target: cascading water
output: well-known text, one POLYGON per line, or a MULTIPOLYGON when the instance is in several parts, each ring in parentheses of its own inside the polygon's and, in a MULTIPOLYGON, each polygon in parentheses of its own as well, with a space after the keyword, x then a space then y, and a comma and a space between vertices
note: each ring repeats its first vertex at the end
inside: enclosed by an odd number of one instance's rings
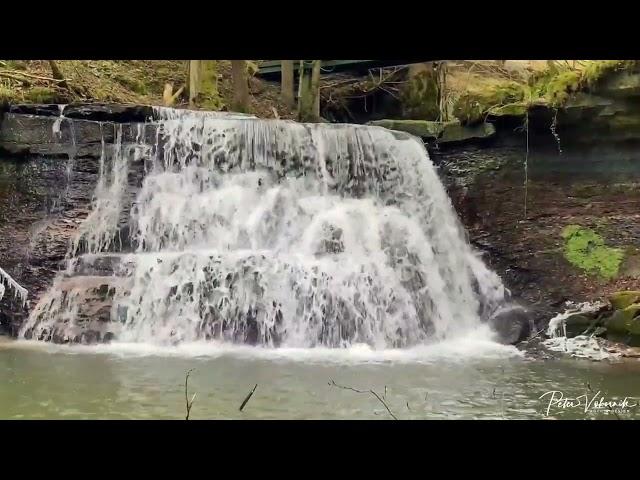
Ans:
POLYGON ((420 139, 377 127, 346 125, 306 124, 233 115, 158 109, 156 145, 146 145, 142 124, 134 141, 125 144, 119 128, 113 148, 103 148, 93 212, 82 227, 67 268, 33 312, 20 333, 27 338, 62 341, 83 341, 78 332, 96 327, 96 322, 79 327, 78 313, 83 307, 78 278, 69 286, 69 278, 87 273, 103 262, 114 262, 115 274, 104 289, 113 305, 96 339, 167 344, 207 340, 289 347, 340 347, 363 342, 375 348, 406 347, 466 334, 504 303, 504 289, 498 277, 487 268, 465 240, 463 229, 420 139), (141 185, 132 189, 129 172, 142 163, 145 173, 141 185))

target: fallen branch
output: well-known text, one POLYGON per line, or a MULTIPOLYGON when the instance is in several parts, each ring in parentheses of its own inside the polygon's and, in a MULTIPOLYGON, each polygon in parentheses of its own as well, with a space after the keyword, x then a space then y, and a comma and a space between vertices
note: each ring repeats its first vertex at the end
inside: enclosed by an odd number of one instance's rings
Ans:
POLYGON ((21 81, 25 81, 25 79, 21 77, 31 78, 56 83, 60 83, 61 81, 54 78, 46 77, 30 74, 25 73, 20 71, 8 71, 4 70, 0 72, 0 76, 17 80, 21 81))
POLYGON ((240 407, 239 406, 239 411, 242 411, 243 409, 250 399, 255 391, 258 385, 259 384, 255 384, 255 385, 253 388, 245 398, 240 407))
POLYGON ((394 420, 398 420, 396 416, 392 413, 388 406, 382 398, 372 389, 368 390, 359 390, 352 387, 337 385, 332 378, 328 385, 339 388, 352 391, 358 393, 368 393, 373 395, 385 408, 389 414, 394 420))
POLYGON ((186 373, 185 382, 185 392, 186 412, 186 416, 185 420, 189 420, 190 412, 193 405, 194 400, 196 396, 195 392, 191 399, 189 402, 188 395, 188 381, 190 374, 194 369, 192 368, 186 373))

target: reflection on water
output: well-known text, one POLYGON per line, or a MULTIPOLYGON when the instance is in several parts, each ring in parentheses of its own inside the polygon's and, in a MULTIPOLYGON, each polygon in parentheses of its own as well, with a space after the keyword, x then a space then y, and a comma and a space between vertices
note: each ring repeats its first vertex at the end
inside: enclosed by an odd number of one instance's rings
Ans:
MULTIPOLYGON (((597 413, 594 406, 602 396, 607 401, 640 396, 640 384, 635 380, 640 370, 639 363, 613 363, 584 361, 575 359, 536 361, 517 355, 508 347, 471 346, 465 351, 460 345, 412 352, 392 355, 372 352, 360 347, 338 353, 328 350, 314 353, 292 350, 269 355, 269 350, 249 347, 226 350, 210 346, 185 346, 182 351, 161 351, 117 345, 98 349, 35 346, 21 342, 4 342, 0 347, 0 418, 184 419, 184 380, 186 371, 194 367, 189 383, 190 394, 198 393, 190 416, 194 419, 390 419, 384 407, 374 396, 329 386, 331 380, 343 386, 376 391, 399 419, 544 419, 550 395, 541 400, 540 396, 550 391, 562 392, 565 398, 587 395, 587 401, 595 399, 585 414, 584 407, 556 404, 550 408, 550 416, 556 418, 617 418, 612 414, 597 413), (238 411, 241 402, 256 382, 258 388, 242 412, 238 411)), ((622 418, 639 418, 640 406, 618 414, 622 418)))

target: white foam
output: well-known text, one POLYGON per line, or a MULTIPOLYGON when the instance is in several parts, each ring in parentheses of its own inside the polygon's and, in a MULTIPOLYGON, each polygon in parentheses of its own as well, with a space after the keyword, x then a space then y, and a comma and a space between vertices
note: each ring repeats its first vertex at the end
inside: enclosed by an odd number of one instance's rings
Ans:
POLYGON ((404 349, 385 349, 377 350, 365 344, 356 344, 346 348, 329 348, 325 347, 307 348, 284 347, 276 349, 243 345, 236 345, 217 341, 183 343, 173 346, 134 342, 117 342, 87 346, 83 345, 60 345, 35 341, 19 340, 3 344, 2 348, 36 349, 53 353, 74 354, 94 354, 109 355, 124 358, 147 357, 184 358, 197 358, 212 359, 226 357, 250 360, 281 361, 342 364, 393 363, 405 364, 445 362, 474 362, 480 360, 490 360, 514 358, 520 358, 525 355, 513 346, 501 345, 491 340, 488 330, 481 328, 479 330, 470 332, 465 336, 450 340, 404 349))

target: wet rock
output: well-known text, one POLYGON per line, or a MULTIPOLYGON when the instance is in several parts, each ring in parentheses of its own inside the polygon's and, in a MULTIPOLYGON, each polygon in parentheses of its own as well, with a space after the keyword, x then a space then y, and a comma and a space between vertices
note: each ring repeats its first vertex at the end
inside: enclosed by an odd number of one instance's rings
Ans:
POLYGON ((114 143, 119 128, 122 129, 122 143, 143 141, 147 144, 155 143, 156 127, 152 124, 130 124, 118 126, 112 123, 102 123, 85 120, 73 120, 66 117, 62 119, 54 116, 40 116, 9 113, 4 116, 0 128, 0 151, 11 156, 25 157, 34 156, 89 158, 100 158, 103 140, 106 144, 114 143))
POLYGON ((10 113, 33 115, 46 116, 60 116, 60 105, 56 104, 6 104, 6 111, 10 113))
POLYGON ((583 313, 570 316, 565 321, 566 334, 568 338, 570 338, 585 334, 586 332, 595 328, 598 320, 594 314, 583 313))
POLYGON ((505 344, 515 344, 526 339, 531 334, 532 328, 531 312, 521 307, 517 306, 502 310, 492 316, 488 322, 490 326, 498 335, 498 341, 505 344))
MULTIPOLYGON (((147 105, 125 104, 93 103, 72 103, 74 104, 64 105, 63 113, 65 117, 100 122, 127 123, 143 123, 153 118, 153 108, 147 105)), ((63 105, 53 104, 14 104, 5 106, 5 110, 11 113, 27 115, 50 116, 59 117, 62 109, 63 105)))
POLYGON ((124 104, 69 104, 64 111, 64 115, 69 118, 88 120, 99 122, 130 123, 143 123, 153 118, 153 110, 151 106, 146 105, 124 104))

